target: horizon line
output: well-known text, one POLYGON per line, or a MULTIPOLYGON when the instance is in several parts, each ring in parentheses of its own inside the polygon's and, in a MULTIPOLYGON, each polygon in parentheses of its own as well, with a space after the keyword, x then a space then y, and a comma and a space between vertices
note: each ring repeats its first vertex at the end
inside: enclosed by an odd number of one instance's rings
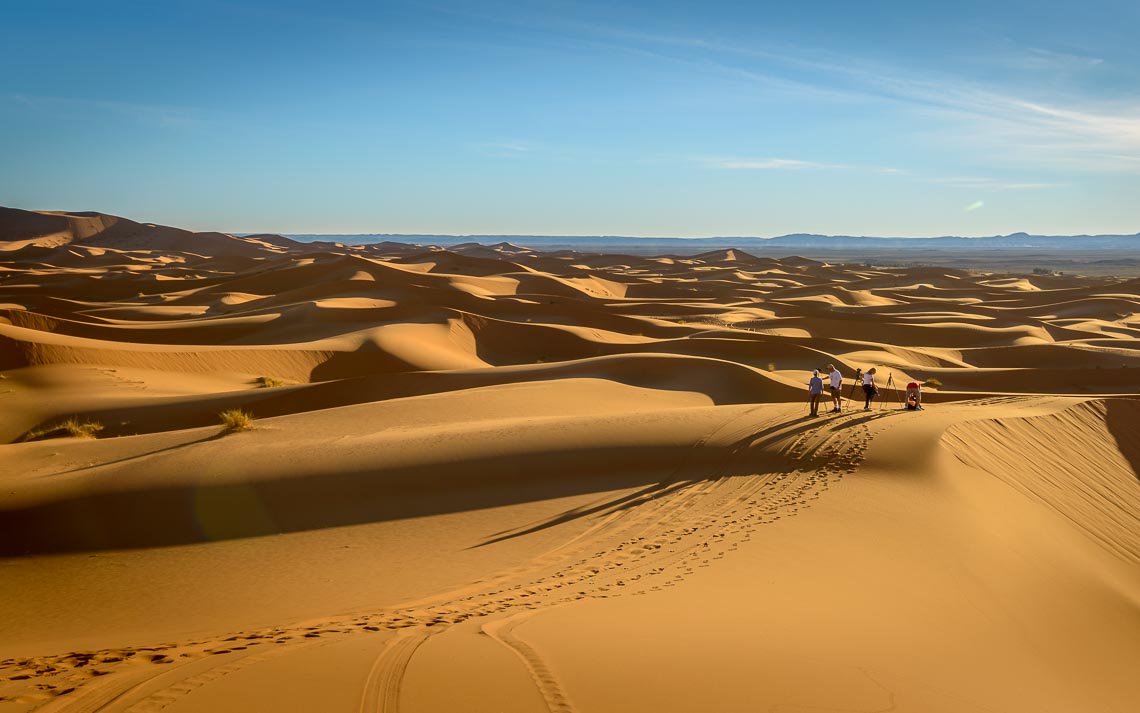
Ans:
POLYGON ((955 235, 951 234, 935 235, 858 235, 798 232, 769 236, 747 235, 682 236, 672 235, 647 235, 544 233, 474 233, 416 232, 412 233, 386 232, 338 232, 218 231, 241 237, 261 235, 278 235, 284 237, 412 237, 475 238, 538 238, 647 240, 680 240, 695 241, 718 240, 777 240, 782 238, 795 237, 895 240, 928 240, 951 239, 976 240, 1022 236, 1033 238, 1130 237, 1140 237, 1140 231, 1133 233, 1031 233, 1024 231, 978 235, 955 235))

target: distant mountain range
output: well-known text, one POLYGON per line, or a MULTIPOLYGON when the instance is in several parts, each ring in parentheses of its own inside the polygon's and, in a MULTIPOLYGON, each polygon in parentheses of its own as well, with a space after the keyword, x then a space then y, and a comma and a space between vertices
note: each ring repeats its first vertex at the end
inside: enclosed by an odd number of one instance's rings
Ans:
POLYGON ((599 236, 491 235, 369 234, 289 234, 285 237, 306 242, 332 241, 347 244, 367 244, 383 242, 409 243, 447 247, 467 243, 491 244, 505 242, 537 249, 581 249, 592 250, 635 249, 639 252, 650 250, 691 253, 730 247, 760 251, 798 249, 883 250, 898 251, 902 250, 945 251, 949 252, 1002 250, 1093 251, 1140 250, 1140 233, 1129 235, 1044 236, 1016 233, 1008 235, 973 238, 960 237, 890 238, 793 234, 770 238, 730 236, 708 238, 599 236))
POLYGON ((94 260, 98 250, 157 250, 193 254, 242 258, 337 249, 334 244, 362 246, 356 251, 393 251, 446 249, 464 255, 501 258, 531 251, 656 256, 667 255, 693 257, 724 252, 738 259, 740 255, 784 259, 794 256, 833 263, 860 263, 885 267, 934 266, 993 272, 1023 273, 1040 271, 1108 275, 1140 275, 1140 235, 1042 236, 1023 233, 988 237, 887 238, 796 234, 770 238, 725 236, 708 238, 599 236, 384 234, 297 234, 286 237, 274 234, 230 234, 215 232, 194 232, 93 212, 33 211, 0 207, 0 260, 19 262, 68 259, 94 260), (70 257, 60 258, 58 251, 68 252, 70 257))

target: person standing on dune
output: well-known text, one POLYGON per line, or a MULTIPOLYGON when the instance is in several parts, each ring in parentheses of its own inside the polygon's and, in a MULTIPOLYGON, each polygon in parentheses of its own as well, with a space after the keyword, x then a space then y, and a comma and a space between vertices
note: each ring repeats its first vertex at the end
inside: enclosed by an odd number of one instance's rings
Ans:
POLYGON ((819 369, 813 370, 813 375, 809 382, 808 388, 810 399, 810 415, 813 417, 818 416, 818 409, 820 398, 823 392, 823 382, 819 375, 819 369))
POLYGON ((871 400, 878 396, 878 392, 874 382, 874 376, 876 372, 876 368, 870 368, 863 376, 863 389, 865 396, 865 402, 864 411, 870 410, 870 404, 871 400))
POLYGON ((833 400, 833 406, 832 413, 838 413, 842 411, 842 400, 841 396, 842 382, 843 377, 840 371, 836 368, 834 364, 828 364, 829 376, 829 383, 830 393, 833 400))

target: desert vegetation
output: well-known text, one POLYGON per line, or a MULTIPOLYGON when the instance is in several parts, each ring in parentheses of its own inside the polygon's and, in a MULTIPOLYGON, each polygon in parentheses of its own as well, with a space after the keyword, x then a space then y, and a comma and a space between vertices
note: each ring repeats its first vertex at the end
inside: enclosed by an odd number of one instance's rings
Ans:
POLYGON ((253 429, 253 415, 241 409, 228 409, 219 414, 224 433, 231 433, 253 429))

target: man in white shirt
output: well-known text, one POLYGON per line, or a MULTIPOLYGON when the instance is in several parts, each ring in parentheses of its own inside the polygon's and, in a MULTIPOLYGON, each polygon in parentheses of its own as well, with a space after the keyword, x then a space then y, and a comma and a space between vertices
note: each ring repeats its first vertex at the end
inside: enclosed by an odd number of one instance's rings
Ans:
POLYGON ((842 401, 841 397, 842 385, 842 375, 833 363, 828 365, 829 377, 829 387, 834 406, 831 413, 839 413, 842 409, 842 401))

